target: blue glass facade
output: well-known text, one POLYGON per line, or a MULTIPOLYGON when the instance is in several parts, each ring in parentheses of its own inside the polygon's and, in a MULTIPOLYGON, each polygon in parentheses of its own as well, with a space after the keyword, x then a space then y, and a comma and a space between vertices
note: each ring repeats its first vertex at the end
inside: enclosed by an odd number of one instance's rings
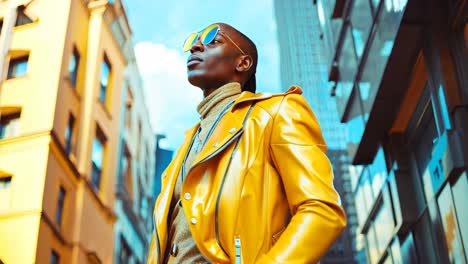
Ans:
MULTIPOLYGON (((328 10, 316 8, 317 4, 330 4, 326 1, 318 2, 301 0, 297 1, 275 0, 275 6, 278 40, 280 48, 280 68, 283 91, 293 84, 298 85, 303 89, 303 95, 316 115, 322 130, 328 148, 327 155, 333 165, 335 187, 340 194, 348 219, 348 227, 329 250, 325 256, 321 259, 321 263, 355 263, 358 255, 354 250, 356 242, 354 238, 357 225, 357 220, 351 188, 351 180, 349 168, 350 160, 347 154, 346 145, 348 135, 346 127, 340 123, 336 102, 331 96, 331 87, 328 81, 328 70, 331 60, 326 56, 334 50, 333 43, 342 24, 340 20, 331 22, 326 34, 320 30, 322 23, 327 23, 328 10), (324 38, 324 34, 332 35, 331 39, 324 38)), ((340 111, 344 111, 344 107, 338 107, 340 111)))
POLYGON ((462 203, 462 192, 468 191, 467 166, 468 162, 468 98, 467 94, 468 80, 468 40, 467 27, 468 8, 465 1, 419 0, 357 0, 337 1, 317 0, 317 4, 323 41, 334 48, 324 50, 328 67, 327 72, 330 81, 334 83, 334 95, 340 120, 348 127, 347 149, 353 165, 350 169, 351 187, 357 214, 356 250, 364 249, 367 255, 357 263, 467 263, 468 231, 467 205, 462 203))

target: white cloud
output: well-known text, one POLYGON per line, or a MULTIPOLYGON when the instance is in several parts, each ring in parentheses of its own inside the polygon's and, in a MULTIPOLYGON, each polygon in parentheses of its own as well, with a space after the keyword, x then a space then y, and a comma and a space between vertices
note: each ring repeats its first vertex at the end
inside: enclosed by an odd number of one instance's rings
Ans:
POLYGON ((157 44, 149 42, 140 42, 135 46, 135 50, 138 66, 142 76, 148 109, 150 113, 151 123, 157 133, 164 133, 167 137, 165 141, 161 142, 164 148, 177 149, 182 142, 184 137, 184 131, 191 127, 198 121, 199 117, 196 111, 196 107, 202 99, 202 94, 200 89, 191 85, 187 80, 186 65, 186 58, 184 54, 175 49, 171 49, 162 44, 157 44))

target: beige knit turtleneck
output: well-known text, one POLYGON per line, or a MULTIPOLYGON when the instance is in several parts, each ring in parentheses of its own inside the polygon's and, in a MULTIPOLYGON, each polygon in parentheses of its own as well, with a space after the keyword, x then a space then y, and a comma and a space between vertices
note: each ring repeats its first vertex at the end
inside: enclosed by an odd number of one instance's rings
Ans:
POLYGON ((181 169, 176 183, 171 204, 172 208, 171 218, 169 222, 169 234, 165 259, 167 263, 208 263, 197 247, 190 232, 187 220, 180 202, 180 197, 183 181, 186 175, 182 175, 182 171, 188 172, 193 164, 201 149, 203 142, 205 142, 209 132, 221 111, 231 102, 237 98, 241 92, 241 88, 240 83, 232 82, 218 88, 200 102, 197 108, 201 118, 200 125, 200 131, 194 135, 194 145, 200 144, 200 148, 191 148, 184 164, 184 170, 181 169), (174 247, 175 254, 170 253, 174 247))

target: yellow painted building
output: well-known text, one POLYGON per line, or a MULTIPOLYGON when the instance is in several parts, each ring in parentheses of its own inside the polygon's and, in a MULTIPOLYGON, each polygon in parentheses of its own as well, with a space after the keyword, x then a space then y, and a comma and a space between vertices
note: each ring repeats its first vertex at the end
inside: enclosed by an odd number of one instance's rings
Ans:
POLYGON ((123 78, 127 62, 123 51, 131 32, 121 1, 97 0, 0 0, 0 50, 5 56, 1 56, 0 103, 0 263, 12 264, 27 263, 113 263, 114 232, 113 228, 116 218, 114 210, 116 172, 118 163, 117 150, 119 135, 119 125, 123 78))

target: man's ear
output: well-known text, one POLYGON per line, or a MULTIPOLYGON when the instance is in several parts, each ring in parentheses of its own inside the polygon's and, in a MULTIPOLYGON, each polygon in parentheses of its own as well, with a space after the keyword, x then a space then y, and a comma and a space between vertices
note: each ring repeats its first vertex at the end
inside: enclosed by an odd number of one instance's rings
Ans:
POLYGON ((252 67, 253 61, 252 57, 249 55, 243 55, 240 59, 238 64, 236 68, 237 71, 240 72, 247 72, 252 67))

